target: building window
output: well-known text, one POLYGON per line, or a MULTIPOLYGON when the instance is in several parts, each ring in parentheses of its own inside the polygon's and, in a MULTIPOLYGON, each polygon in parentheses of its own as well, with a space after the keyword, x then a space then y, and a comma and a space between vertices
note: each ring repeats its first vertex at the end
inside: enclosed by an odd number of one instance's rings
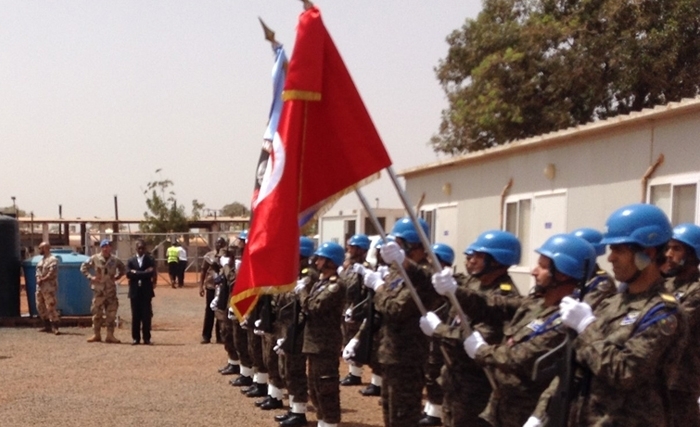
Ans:
POLYGON ((519 266, 530 266, 530 261, 531 217, 531 211, 532 199, 528 198, 523 199, 506 202, 505 209, 505 222, 504 226, 505 230, 515 235, 521 243, 521 260, 519 266))
POLYGON ((420 210, 420 217, 425 220, 429 227, 429 231, 428 238, 430 242, 435 242, 435 210, 434 209, 430 210, 420 210))
POLYGON ((655 180, 649 187, 648 202, 657 206, 663 210, 668 216, 674 226, 683 223, 697 223, 697 210, 698 201, 697 192, 698 180, 700 177, 667 177, 662 180, 655 180))

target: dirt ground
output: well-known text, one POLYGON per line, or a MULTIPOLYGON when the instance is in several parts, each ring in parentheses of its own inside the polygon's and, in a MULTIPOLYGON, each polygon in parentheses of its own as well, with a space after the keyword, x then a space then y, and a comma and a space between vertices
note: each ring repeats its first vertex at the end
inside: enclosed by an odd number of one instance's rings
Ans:
MULTIPOLYGON (((154 299, 153 346, 132 346, 130 334, 130 312, 126 286, 119 287, 121 325, 116 334, 123 344, 87 343, 86 338, 91 335, 91 328, 62 328, 60 336, 38 332, 33 328, 0 328, 0 426, 141 426, 277 426, 272 417, 285 411, 263 411, 253 406, 254 399, 246 398, 223 377, 216 370, 226 362, 226 354, 222 344, 199 345, 205 301, 199 297, 196 284, 173 290, 162 278, 154 299)), ((353 427, 382 426, 381 409, 376 398, 362 397, 358 392, 362 387, 341 387, 342 426, 353 427)), ((315 413, 308 412, 309 426, 316 426, 315 413)), ((363 380, 367 384, 371 374, 366 368, 363 380)), ((346 373, 345 363, 341 363, 341 377, 346 373)))

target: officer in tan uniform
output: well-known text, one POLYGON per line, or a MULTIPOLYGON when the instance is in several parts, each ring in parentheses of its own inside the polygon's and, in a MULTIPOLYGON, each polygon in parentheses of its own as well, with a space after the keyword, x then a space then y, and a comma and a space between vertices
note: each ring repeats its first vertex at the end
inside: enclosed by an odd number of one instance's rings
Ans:
POLYGON ((107 332, 106 343, 121 343, 114 335, 115 323, 119 303, 117 295, 117 281, 127 272, 124 263, 112 254, 112 246, 109 240, 105 239, 100 242, 101 252, 92 256, 80 266, 80 272, 90 280, 93 296, 91 309, 94 335, 86 340, 90 342, 101 342, 101 334, 102 314, 104 310, 107 332))
POLYGON ((670 222, 661 209, 652 205, 634 204, 618 209, 608 218, 602 243, 611 246, 608 261, 612 264, 614 277, 621 283, 618 294, 602 301, 594 313, 587 303, 565 298, 560 305, 563 324, 579 332, 575 344, 577 362, 591 372, 590 381, 580 388, 588 392, 579 394, 572 407, 570 426, 610 425, 667 427, 672 425, 668 395, 668 379, 674 377, 685 342, 687 331, 687 321, 675 297, 667 293, 660 268, 666 261, 664 250, 673 233, 670 222))
MULTIPOLYGON (((426 335, 436 337, 440 342, 442 352, 448 356, 440 378, 444 390, 443 417, 443 424, 448 427, 468 426, 489 426, 488 422, 478 416, 487 406, 492 390, 483 368, 470 358, 464 357, 463 342, 465 338, 456 309, 451 308, 448 323, 441 323, 437 317, 429 313, 421 319, 421 328, 426 335)), ((521 245, 517 238, 511 233, 499 230, 491 230, 480 234, 475 241, 465 249, 466 262, 465 266, 470 276, 454 276, 458 285, 485 297, 494 296, 519 299, 519 293, 508 273, 508 267, 520 263, 521 245)), ((511 317, 506 311, 492 310, 477 319, 470 318, 471 329, 479 331, 489 345, 502 343, 504 329, 511 317)))
POLYGON ((43 258, 38 263, 36 269, 36 305, 39 316, 43 321, 44 326, 39 332, 52 332, 56 335, 59 335, 59 317, 56 308, 57 304, 56 295, 58 284, 57 278, 58 270, 58 259, 50 253, 50 244, 47 242, 42 242, 39 246, 39 251, 43 258))
MULTIPOLYGON (((305 318, 304 338, 302 352, 308 357, 308 371, 309 395, 317 411, 318 427, 336 427, 341 420, 339 378, 339 357, 343 338, 341 325, 346 296, 346 286, 337 274, 337 269, 342 265, 345 256, 343 248, 336 243, 328 242, 321 245, 315 252, 316 258, 315 265, 320 274, 319 280, 314 284, 301 303, 305 318)), ((293 425, 287 422, 282 421, 282 425, 293 425)))
POLYGON ((698 399, 700 395, 700 272, 698 268, 700 261, 697 254, 700 253, 700 227, 694 224, 682 224, 675 227, 666 251, 667 265, 671 268, 666 272, 671 278, 666 281, 666 291, 675 296, 687 318, 689 334, 687 345, 682 354, 680 364, 681 368, 669 383, 670 395, 671 413, 675 427, 681 427, 700 426, 700 411, 698 407, 698 399))

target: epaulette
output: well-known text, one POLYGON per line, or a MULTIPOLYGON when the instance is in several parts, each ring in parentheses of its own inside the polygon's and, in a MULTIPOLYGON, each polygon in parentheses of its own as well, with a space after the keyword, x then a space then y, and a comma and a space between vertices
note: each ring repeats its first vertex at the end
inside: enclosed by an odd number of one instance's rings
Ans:
POLYGON ((330 281, 328 282, 334 283, 338 281, 338 276, 336 275, 331 276, 328 280, 330 281))
POLYGON ((597 276, 606 275, 607 275, 606 271, 601 269, 602 270, 597 270, 596 273, 597 276))
POLYGON ((504 293, 508 293, 512 292, 512 284, 508 283, 501 283, 499 286, 501 292, 504 293))
POLYGON ((362 264, 363 266, 367 268, 371 267, 371 265, 368 261, 364 261, 362 264))
POLYGON ((669 293, 664 292, 660 292, 659 294, 663 301, 666 305, 668 307, 675 307, 678 305, 678 301, 674 295, 669 293))
POLYGON ((309 269, 307 268, 305 268, 301 270, 301 275, 308 275, 309 271, 309 269))

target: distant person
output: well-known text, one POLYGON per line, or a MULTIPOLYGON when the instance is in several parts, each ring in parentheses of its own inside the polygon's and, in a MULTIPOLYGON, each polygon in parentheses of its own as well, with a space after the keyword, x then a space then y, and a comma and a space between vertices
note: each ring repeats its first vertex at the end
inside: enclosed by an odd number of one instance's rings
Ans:
POLYGON ((117 282, 125 273, 125 267, 122 261, 111 254, 112 249, 110 240, 104 239, 100 244, 101 252, 92 256, 80 266, 80 272, 89 279, 93 293, 91 309, 94 335, 86 341, 91 342, 101 342, 102 313, 105 313, 107 332, 106 343, 121 343, 114 335, 115 323, 118 306, 117 289, 117 282))
POLYGON ((176 288, 176 283, 179 276, 179 243, 180 242, 176 241, 167 249, 166 253, 168 268, 169 275, 172 288, 176 288))
POLYGON ((136 243, 136 255, 130 258, 127 262, 127 271, 126 275, 129 280, 129 289, 128 296, 130 300, 132 319, 132 345, 136 345, 140 344, 142 332, 144 344, 148 345, 152 344, 151 339, 152 299, 155 296, 154 291, 157 281, 157 273, 155 267, 155 261, 151 255, 145 251, 145 242, 139 238, 136 243))
POLYGON ((184 278, 187 267, 187 263, 188 261, 187 256, 187 252, 182 245, 178 243, 177 245, 178 251, 178 259, 179 263, 178 270, 178 287, 184 287, 184 278))
POLYGON ((42 242, 39 246, 39 252, 43 257, 36 266, 36 305, 39 316, 43 321, 44 327, 39 332, 52 332, 56 335, 59 335, 59 317, 56 308, 57 304, 56 295, 58 284, 57 280, 58 266, 58 259, 50 253, 50 244, 47 242, 42 242))

